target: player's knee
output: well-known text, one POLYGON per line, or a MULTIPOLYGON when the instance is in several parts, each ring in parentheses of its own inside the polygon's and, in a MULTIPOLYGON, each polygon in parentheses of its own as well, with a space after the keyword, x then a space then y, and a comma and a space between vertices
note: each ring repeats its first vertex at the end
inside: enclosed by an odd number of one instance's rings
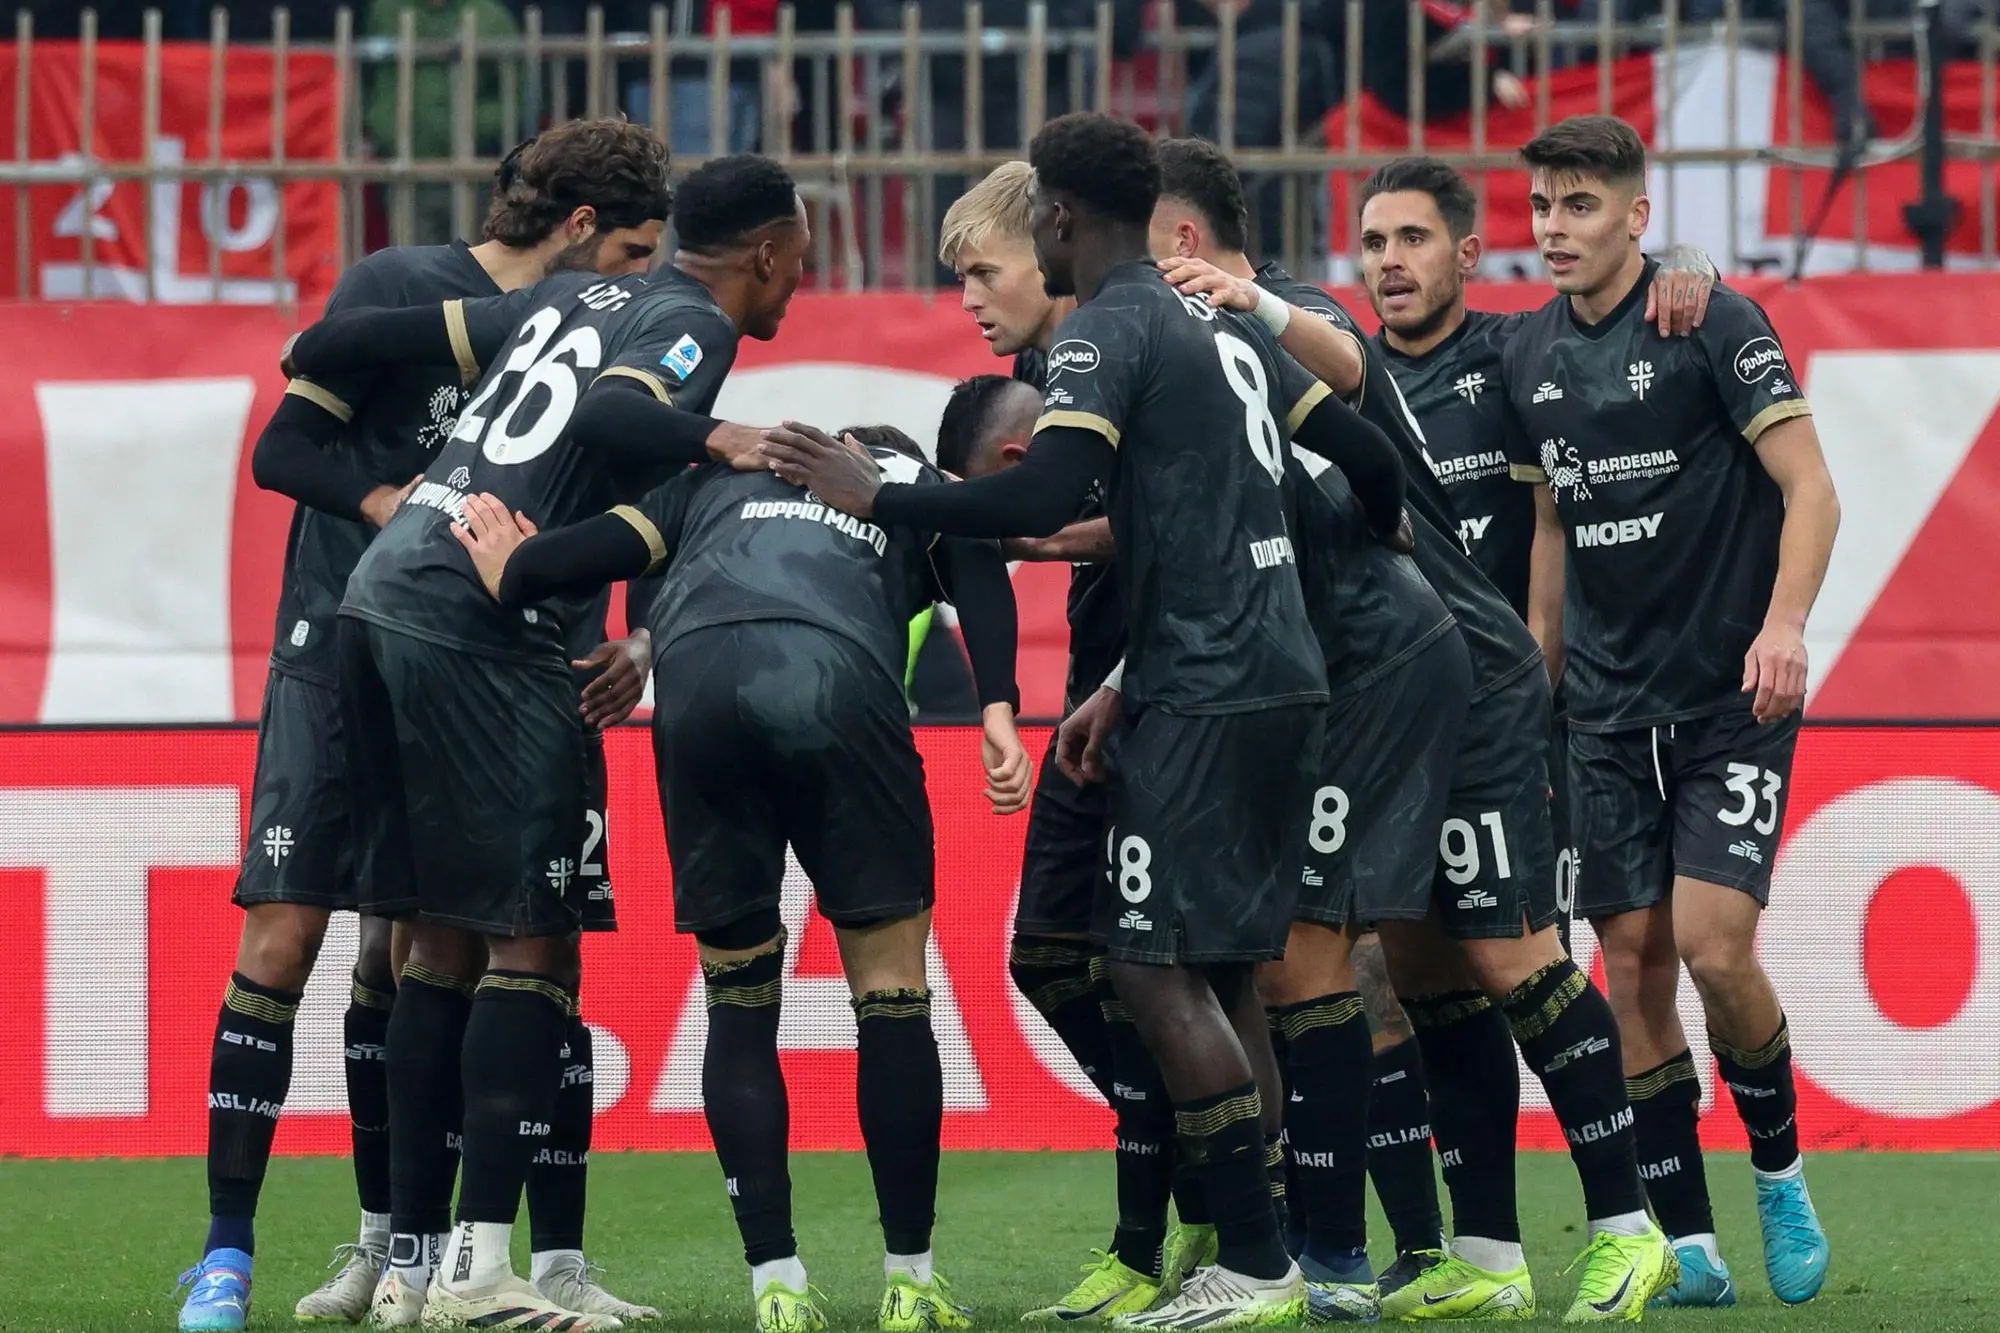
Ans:
POLYGON ((921 990, 927 988, 926 947, 929 937, 929 909, 910 916, 868 921, 844 920, 836 925, 836 935, 844 970, 852 993, 858 998, 870 992, 921 990))
POLYGON ((1016 933, 1010 947, 1009 974, 1019 991, 1045 1018, 1071 1004, 1095 995, 1091 971, 1092 959, 1101 952, 1085 940, 1016 933))
POLYGON ((489 953, 486 941, 474 932, 424 921, 415 921, 406 926, 409 942, 406 965, 420 966, 433 975, 463 982, 475 982, 487 970, 489 953))
POLYGON ((1704 933, 1681 942, 1680 957, 1697 989, 1705 996, 1731 994, 1754 979, 1761 970, 1754 953, 1754 945, 1749 941, 1734 939, 1720 933, 1704 933))
POLYGON ((331 914, 327 911, 295 904, 261 904, 247 911, 239 948, 237 971, 260 985, 283 990, 303 990, 319 952, 331 914))
POLYGON ((392 956, 393 923, 385 918, 361 917, 359 931, 359 944, 354 972, 355 981, 370 991, 385 994, 394 992, 396 982, 392 956))
POLYGON ((762 1025, 775 1043, 776 1017, 782 1000, 782 981, 787 934, 775 908, 713 929, 696 932, 708 1008, 713 1016, 728 1011, 741 1017, 764 1016, 770 1021, 762 1025))

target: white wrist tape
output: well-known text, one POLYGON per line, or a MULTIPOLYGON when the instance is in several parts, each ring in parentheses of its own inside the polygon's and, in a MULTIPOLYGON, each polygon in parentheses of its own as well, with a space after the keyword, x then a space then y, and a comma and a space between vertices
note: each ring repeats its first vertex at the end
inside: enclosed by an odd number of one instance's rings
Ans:
POLYGON ((1292 307, 1275 293, 1260 287, 1258 300, 1252 314, 1276 336, 1281 336, 1288 326, 1292 316, 1292 307))
POLYGON ((1122 694, 1122 682, 1125 664, 1122 658, 1107 675, 1102 683, 1102 687, 1122 694))

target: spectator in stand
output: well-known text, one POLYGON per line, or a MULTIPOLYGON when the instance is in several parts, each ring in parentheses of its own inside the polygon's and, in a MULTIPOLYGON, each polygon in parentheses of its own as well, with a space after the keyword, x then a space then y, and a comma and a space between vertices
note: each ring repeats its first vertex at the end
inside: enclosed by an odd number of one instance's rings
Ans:
MULTIPOLYGON (((1274 148, 1283 142, 1283 37, 1281 0, 1183 0, 1183 9, 1199 4, 1198 18, 1213 27, 1219 4, 1238 5, 1234 145, 1246 148, 1274 148)), ((1441 0, 1364 0, 1361 46, 1361 85, 1386 109, 1399 116, 1409 115, 1410 8, 1423 11, 1425 52, 1475 20, 1475 7, 1441 0)), ((1296 125, 1304 142, 1314 142, 1324 116, 1345 97, 1346 5, 1340 0, 1307 0, 1302 9, 1296 125)), ((1472 104, 1472 69, 1464 59, 1426 62, 1423 105, 1427 121, 1464 115, 1472 104)), ((1499 65, 1501 36, 1523 35, 1533 29, 1533 18, 1510 12, 1505 0, 1488 0, 1494 43, 1489 50, 1491 100, 1501 107, 1526 106, 1529 95, 1521 80, 1499 65)), ((1261 257, 1276 258, 1282 253, 1282 175, 1245 175, 1261 257)), ((1189 119, 1193 134, 1213 141, 1219 138, 1220 72, 1212 59, 1191 75, 1189 119)), ((1324 185, 1318 182, 1312 196, 1321 214, 1325 208, 1324 185)), ((1317 225, 1311 230, 1315 254, 1327 228, 1317 225)))
MULTIPOLYGON (((763 101, 761 63, 755 56, 731 59, 728 83, 726 141, 717 143, 710 98, 709 61, 697 55, 672 59, 669 74, 670 149, 676 160, 756 151, 762 135, 763 101)), ((676 39, 711 33, 716 10, 729 10, 731 38, 768 35, 775 30, 780 0, 695 0, 669 5, 669 33, 676 39)), ((652 0, 616 0, 605 6, 606 31, 650 32, 652 0)), ((638 123, 651 117, 651 82, 646 65, 626 65, 623 104, 627 115, 638 123)))
MULTIPOLYGON (((411 9, 417 41, 457 39, 465 10, 475 12, 477 32, 482 39, 520 35, 516 16, 499 0, 370 0, 363 31, 367 36, 396 38, 400 31, 400 13, 411 9)), ((447 158, 452 155, 457 71, 451 61, 416 61, 412 87, 411 155, 417 160, 447 158)), ((379 158, 393 157, 397 150, 397 67, 392 63, 370 65, 364 107, 364 126, 370 151, 379 158)), ((512 146, 500 142, 503 110, 499 97, 497 62, 481 61, 476 102, 473 152, 480 157, 495 158, 512 146)), ((415 228, 411 243, 440 244, 454 239, 450 187, 444 184, 420 184, 415 187, 415 228)))

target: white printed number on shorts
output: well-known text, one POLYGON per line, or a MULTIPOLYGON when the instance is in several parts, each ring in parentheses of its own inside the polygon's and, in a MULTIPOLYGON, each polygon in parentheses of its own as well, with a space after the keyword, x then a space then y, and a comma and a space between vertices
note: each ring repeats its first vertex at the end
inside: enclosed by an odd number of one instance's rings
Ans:
POLYGON ((1344 790, 1337 786, 1326 786, 1317 790, 1313 798, 1312 817, 1308 832, 1309 844, 1313 851, 1323 854, 1331 854, 1339 851, 1344 844, 1346 835, 1345 820, 1350 810, 1350 800, 1344 790))
POLYGON ((604 864, 591 860, 602 845, 605 836, 606 822, 604 814, 594 810, 587 810, 586 815, 588 830, 580 859, 580 873, 587 877, 602 877, 604 873, 604 864))
POLYGON ((1763 813, 1752 826, 1759 834, 1768 835, 1775 831, 1779 815, 1778 797, 1783 785, 1783 778, 1777 772, 1744 763, 1729 763, 1725 787, 1741 803, 1733 808, 1725 808, 1717 812, 1717 818, 1728 826, 1739 827, 1749 823, 1762 807, 1763 813), (1762 781, 1762 791, 1757 790, 1760 776, 1762 781))
MULTIPOLYGON (((1480 875, 1482 863, 1478 835, 1472 824, 1461 818, 1446 819, 1441 829, 1439 852, 1444 863, 1446 878, 1455 885, 1471 884, 1480 875)), ((1511 878, 1511 865, 1500 812, 1489 811, 1478 815, 1478 822, 1488 830, 1492 847, 1495 877, 1501 879, 1511 878)))
POLYGON ((1142 903, 1150 896, 1153 886, 1150 870, 1152 855, 1149 844, 1141 837, 1131 834, 1119 840, 1114 829, 1108 837, 1107 854, 1113 865, 1112 872, 1120 895, 1127 901, 1134 904, 1142 903))

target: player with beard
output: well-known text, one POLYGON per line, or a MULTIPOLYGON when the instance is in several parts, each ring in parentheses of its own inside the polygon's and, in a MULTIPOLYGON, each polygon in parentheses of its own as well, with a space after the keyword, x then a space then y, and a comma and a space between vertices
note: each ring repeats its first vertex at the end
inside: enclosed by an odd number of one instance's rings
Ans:
MULTIPOLYGON (((1767 317, 1755 303, 1725 288, 1715 292, 1703 327, 1691 341, 1661 341, 1638 314, 1654 266, 1639 247, 1649 218, 1643 142, 1629 124, 1597 115, 1562 121, 1527 145, 1535 237, 1560 295, 1529 318, 1502 356, 1502 392, 1521 427, 1510 436, 1513 468, 1535 482, 1536 528, 1529 614, 1558 672, 1568 663, 1572 784, 1581 818, 1578 905, 1595 927, 1625 1042, 1624 1057, 1650 1158, 1699 1163, 1695 1066, 1674 1003, 1683 963, 1702 1001, 1710 1046, 1749 1136, 1768 1276, 1782 1302, 1809 1301, 1824 1284, 1830 1251, 1804 1181, 1787 1020, 1754 948, 1779 837, 1807 677, 1804 629, 1829 561, 1841 511, 1805 399, 1767 317)), ((1693 1168, 1652 1181, 1655 1208, 1712 1287, 1728 1289, 1704 1182, 1693 1168)))
MULTIPOLYGON (((1532 1313, 1535 1295, 1520 1243, 1513 1149, 1519 1094, 1512 1043, 1540 1079, 1571 1146, 1592 1234, 1570 1323, 1637 1318, 1649 1298, 1675 1280, 1674 1252, 1647 1215, 1618 1060, 1618 1029, 1605 999, 1567 957, 1554 930, 1557 862, 1549 808, 1546 748, 1550 724, 1550 686, 1535 639, 1453 538, 1457 517, 1431 469, 1421 434, 1378 355, 1335 301, 1271 266, 1255 271, 1239 247, 1246 216, 1237 176, 1222 153, 1199 141, 1171 141, 1163 148, 1167 185, 1155 219, 1156 247, 1185 253, 1162 264, 1180 288, 1256 314, 1311 371, 1340 377, 1360 360, 1353 405, 1397 442, 1407 472, 1419 568, 1456 619, 1471 659, 1471 704, 1456 738, 1432 874, 1363 910, 1379 925, 1390 971, 1423 1048, 1437 1138, 1454 1204, 1455 1237, 1449 1250, 1390 1294, 1383 1311, 1391 1317, 1449 1318, 1532 1313)), ((1397 778, 1356 764, 1346 799, 1314 808, 1323 824, 1338 824, 1360 799, 1397 778)), ((1414 742, 1394 742, 1398 766, 1414 742)))
MULTIPOLYGON (((659 648, 654 743, 673 870, 676 928, 698 939, 710 1018, 703 1068, 703 1100, 751 1270, 757 1325, 765 1333, 825 1328, 795 1238, 787 1160, 788 1100, 777 1048, 786 939, 778 908, 788 842, 813 885, 818 909, 834 925, 858 1020, 857 1104, 881 1213, 888 1281, 877 1324, 890 1333, 970 1326, 931 1259, 943 1093, 924 970, 933 894, 933 841, 922 767, 898 686, 909 619, 944 596, 957 605, 983 706, 988 794, 1000 814, 1025 809, 1032 769, 1013 729, 1016 608, 997 544, 865 522, 827 508, 766 471, 741 473, 719 463, 692 470, 639 501, 561 531, 530 537, 492 497, 470 497, 462 537, 497 601, 515 608, 665 567, 668 576, 648 615, 659 648)), ((870 465, 903 482, 935 486, 943 480, 901 432, 871 427, 844 437, 868 436, 870 465)))
MULTIPOLYGON (((1477 561, 1525 618, 1535 522, 1532 490, 1515 482, 1508 459, 1520 449, 1508 436, 1518 426, 1505 405, 1500 357, 1529 315, 1467 311, 1464 284, 1479 269, 1480 241, 1475 230, 1477 200, 1470 186, 1454 169, 1433 159, 1411 158, 1381 167, 1362 187, 1360 214, 1363 274, 1382 327, 1375 339, 1423 427, 1436 471, 1460 514, 1460 535, 1477 561)), ((1697 1084, 1684 1077, 1661 1083, 1644 1071, 1627 1082, 1635 1110, 1641 1171, 1656 1211, 1675 1242, 1682 1276, 1662 1301, 1683 1307, 1733 1304, 1735 1290, 1714 1246, 1707 1208, 1677 1206, 1682 1199, 1707 1199, 1700 1154, 1683 1154, 1679 1137, 1657 1135, 1656 1099, 1678 1106, 1697 1094, 1697 1084)), ((1647 323, 1661 310, 1678 317, 1692 283, 1693 323, 1699 327, 1713 283, 1707 257, 1694 247, 1672 247, 1663 260, 1648 299, 1647 323)), ((1575 831, 1569 818, 1566 695, 1558 688, 1551 771, 1558 831, 1573 845, 1575 831)), ((1574 845, 1561 851, 1564 919, 1573 903, 1577 873, 1574 845)), ((1687 336, 1691 330, 1662 321, 1662 336, 1687 336)), ((1559 546, 1544 551, 1559 562, 1559 546)))
MULTIPOLYGON (((234 899, 245 911, 237 961, 219 1016, 209 1086, 211 1230, 179 1323, 183 1330, 241 1329, 248 1308, 256 1210, 278 1116, 290 1084, 294 1016, 333 911, 355 907, 355 878, 336 692, 335 616, 348 576, 376 530, 386 523, 451 430, 465 389, 459 367, 447 364, 293 381, 251 455, 254 480, 298 503, 289 536, 252 793, 251 833, 234 899)), ((617 121, 579 120, 553 128, 510 153, 500 166, 482 243, 390 249, 369 256, 343 275, 327 307, 330 312, 480 298, 531 285, 555 262, 586 263, 607 276, 642 272, 651 264, 664 223, 664 203, 629 167, 631 151, 649 135, 617 121)), ((343 1035, 361 1230, 337 1273, 295 1307, 300 1319, 357 1319, 365 1314, 389 1251, 392 1172, 386 1037, 396 987, 387 919, 365 917, 343 1035)), ((643 682, 644 641, 599 645, 596 632, 573 650, 578 666, 600 670, 585 692, 597 723, 615 721, 636 705, 643 682)), ((564 1177, 535 1210, 538 1235, 561 1236, 575 1256, 574 1277, 583 1282, 581 1165, 536 1172, 564 1177)), ((588 1112, 579 1128, 571 1115, 550 1148, 568 1161, 588 1150, 588 1112)), ((578 1074, 587 1108, 588 1055, 573 1033, 578 1074)))
POLYGON ((1182 297, 1161 281, 1147 250, 1147 228, 1160 187, 1155 146, 1140 128, 1101 114, 1073 114, 1049 123, 1032 144, 1035 249, 1050 293, 1079 298, 1050 354, 1047 395, 1032 449, 1010 470, 945 487, 886 486, 865 457, 806 427, 768 431, 765 452, 782 475, 853 514, 968 536, 1055 533, 1105 473, 1130 645, 1120 682, 1131 702, 1111 794, 1114 899, 1099 916, 1112 984, 1160 1069, 1175 1107, 1180 1149, 1196 1167, 1217 1232, 1218 1261, 1199 1270, 1170 1302, 1113 1321, 1122 1328, 1233 1327, 1287 1322, 1303 1314, 1303 1277, 1285 1252, 1266 1177, 1261 1085, 1276 1094, 1277 1078, 1251 968, 1282 952, 1323 715, 1326 673, 1305 610, 1285 521, 1283 418, 1301 444, 1344 468, 1362 499, 1371 531, 1390 538, 1400 530, 1402 476, 1390 443, 1301 372, 1255 323, 1182 297))
MULTIPOLYGON (((606 1327, 605 1318, 567 1310, 513 1276, 506 1248, 526 1166, 549 1119, 574 973, 576 853, 587 837, 581 794, 582 748, 574 705, 558 709, 555 666, 567 628, 602 609, 597 602, 562 597, 511 615, 495 608, 449 528, 473 486, 555 526, 647 489, 692 461, 743 452, 756 432, 706 417, 741 336, 772 338, 801 275, 808 228, 789 176, 770 160, 746 156, 715 160, 686 180, 675 204, 676 266, 650 282, 561 273, 524 292, 487 302, 336 316, 301 334, 291 355, 303 370, 456 355, 475 365, 502 351, 425 481, 357 567, 342 608, 342 694, 374 911, 416 919, 411 963, 477 989, 463 1030, 464 1170, 456 1228, 427 1290, 425 1321, 476 1320, 486 1327, 606 1327), (502 717, 510 746, 481 744, 502 717)), ((447 1072, 460 1050, 431 1027, 403 1026, 401 1005, 389 1036, 393 1062, 401 1036, 447 1072)), ((410 1089, 412 1116, 432 1115, 442 1096, 423 1085, 410 1089)))

